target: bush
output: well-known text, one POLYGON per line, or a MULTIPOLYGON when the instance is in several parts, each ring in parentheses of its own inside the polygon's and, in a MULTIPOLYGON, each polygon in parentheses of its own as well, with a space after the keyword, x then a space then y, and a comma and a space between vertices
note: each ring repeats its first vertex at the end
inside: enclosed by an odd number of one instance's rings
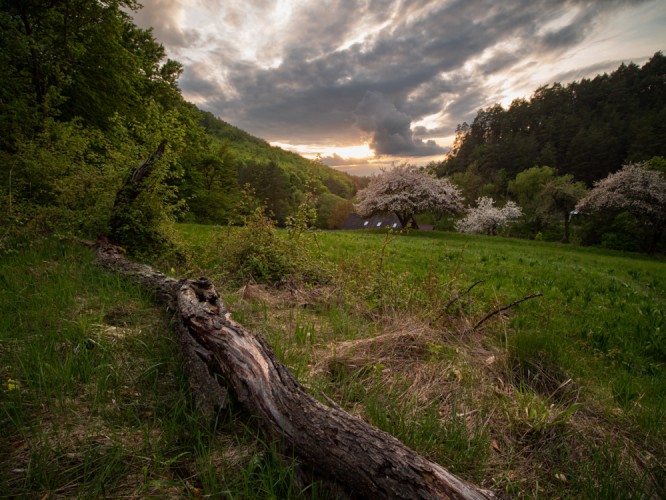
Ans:
POLYGON ((33 139, 21 142, 15 155, 3 155, 0 160, 10 167, 7 197, 12 199, 11 212, 31 221, 34 228, 47 233, 71 233, 90 237, 99 232, 104 232, 113 203, 115 194, 122 181, 122 170, 127 158, 125 150, 109 155, 112 146, 108 138, 99 130, 83 127, 77 120, 67 123, 49 121, 45 123, 43 132, 33 139))
MULTIPOLYGON (((220 268, 241 284, 251 281, 273 285, 290 281, 309 283, 318 283, 329 280, 332 273, 331 266, 318 256, 315 250, 316 244, 316 233, 310 228, 316 219, 316 213, 311 204, 313 198, 306 196, 306 200, 300 205, 297 214, 287 219, 287 231, 277 230, 277 221, 268 214, 265 206, 255 206, 248 215, 241 216, 243 226, 239 228, 230 227, 212 243, 215 245, 214 251, 220 256, 220 268)), ((253 204, 247 201, 251 194, 246 190, 244 206, 247 208, 253 204)))

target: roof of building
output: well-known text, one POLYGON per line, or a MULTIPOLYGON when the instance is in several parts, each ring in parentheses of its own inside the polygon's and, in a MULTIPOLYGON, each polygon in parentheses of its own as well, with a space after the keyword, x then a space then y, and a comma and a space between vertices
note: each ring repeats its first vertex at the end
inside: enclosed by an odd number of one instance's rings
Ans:
POLYGON ((367 217, 362 217, 356 214, 350 214, 346 221, 343 224, 341 229, 372 229, 385 228, 402 229, 403 227, 398 218, 395 214, 367 217))

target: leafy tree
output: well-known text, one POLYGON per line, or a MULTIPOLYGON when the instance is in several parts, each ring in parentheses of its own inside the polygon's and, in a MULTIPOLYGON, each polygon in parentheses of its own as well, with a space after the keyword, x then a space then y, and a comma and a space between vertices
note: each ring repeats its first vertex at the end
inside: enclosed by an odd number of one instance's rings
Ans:
POLYGON ((209 139, 205 144, 189 152, 184 159, 187 163, 187 167, 181 191, 187 201, 190 212, 196 221, 207 223, 226 223, 234 211, 240 193, 236 162, 235 158, 227 141, 221 142, 209 139))
POLYGON ((414 227, 419 228, 414 219, 415 214, 429 211, 436 212, 459 213, 462 209, 462 196, 460 192, 447 178, 435 178, 425 171, 413 165, 403 164, 372 178, 368 186, 357 194, 358 200, 355 206, 358 213, 363 216, 381 213, 394 213, 405 227, 410 224, 414 227))
POLYGON ((508 181, 505 168, 487 175, 481 174, 477 163, 475 160, 465 172, 452 174, 449 178, 453 184, 461 189, 464 199, 469 202, 473 201, 482 196, 490 196, 499 199, 505 199, 507 194, 508 181))
POLYGON ((476 202, 476 207, 469 208, 465 217, 456 223, 456 230, 469 233, 486 233, 492 236, 497 234, 498 229, 508 226, 511 222, 522 217, 522 209, 512 201, 508 201, 502 208, 494 207, 495 201, 489 197, 480 197, 476 202))
POLYGON ((548 166, 536 166, 519 173, 514 180, 509 182, 509 191, 515 195, 520 206, 524 208, 526 212, 536 213, 541 204, 540 194, 543 189, 555 176, 555 169, 548 166))
POLYGON ((335 212, 343 205, 352 206, 349 212, 353 211, 353 203, 349 200, 344 199, 338 196, 328 192, 323 192, 317 196, 316 209, 317 207, 317 217, 316 226, 319 228, 339 228, 347 217, 348 213, 344 215, 343 221, 338 224, 337 223, 336 217, 343 217, 335 212))
POLYGON ((151 116, 143 123, 128 122, 128 127, 117 127, 116 132, 116 141, 120 140, 124 136, 129 139, 133 137, 140 138, 142 142, 127 140, 134 145, 135 165, 126 177, 123 187, 119 190, 115 200, 110 222, 110 238, 134 254, 142 257, 166 255, 174 249, 170 236, 170 226, 186 207, 185 202, 179 195, 179 185, 184 173, 179 158, 185 145, 185 139, 190 123, 177 109, 164 113, 160 112, 159 106, 153 103, 151 116))
POLYGON ((650 252, 654 251, 662 236, 666 225, 666 175, 658 170, 650 170, 645 163, 627 163, 620 171, 609 175, 604 179, 596 183, 593 189, 577 204, 576 209, 583 213, 596 214, 616 213, 627 212, 633 216, 645 227, 650 229, 651 236, 647 247, 650 252))
POLYGON ((115 146, 111 137, 95 129, 85 128, 79 120, 63 123, 48 120, 44 125, 44 131, 33 138, 17 143, 17 151, 11 155, 3 154, 3 164, 8 167, 12 176, 11 194, 13 201, 11 209, 14 216, 30 221, 30 231, 67 232, 89 235, 104 231, 112 208, 116 191, 120 188, 127 163, 134 160, 132 149, 115 146))
POLYGON ((579 200, 585 196, 587 190, 582 182, 575 182, 572 175, 568 174, 563 176, 553 178, 546 184, 540 193, 540 198, 544 201, 539 210, 548 213, 558 213, 562 218, 564 226, 561 243, 569 243, 570 231, 571 212, 574 210, 579 200))
POLYGON ((109 127, 109 120, 116 112, 126 116, 143 117, 146 99, 152 98, 164 106, 171 107, 181 102, 176 80, 182 70, 179 63, 169 60, 162 64, 165 54, 164 48, 154 40, 151 32, 137 27, 126 12, 138 9, 140 4, 133 0, 70 0, 61 2, 42 0, 0 0, 0 52, 5 76, 2 83, 3 104, 2 121, 7 123, 12 115, 21 119, 11 127, 17 132, 32 134, 34 128, 40 129, 45 117, 54 117, 61 121, 68 121, 76 117, 82 118, 85 124, 105 128, 109 127))
POLYGON ((354 210, 354 205, 350 200, 338 199, 331 211, 328 217, 326 227, 333 229, 340 229, 349 216, 354 210))
POLYGON ((516 198, 517 202, 524 210, 525 221, 524 223, 531 236, 544 230, 547 221, 546 220, 547 211, 544 211, 542 207, 543 203, 542 192, 546 185, 554 179, 555 175, 555 171, 552 167, 546 166, 535 166, 519 173, 514 180, 509 182, 508 189, 511 194, 516 198))
POLYGON ((297 176, 293 176, 283 167, 275 161, 264 163, 256 161, 249 161, 240 165, 238 175, 241 185, 250 184, 258 199, 265 203, 268 210, 275 218, 279 224, 283 224, 289 214, 296 210, 304 189, 304 183, 297 176))

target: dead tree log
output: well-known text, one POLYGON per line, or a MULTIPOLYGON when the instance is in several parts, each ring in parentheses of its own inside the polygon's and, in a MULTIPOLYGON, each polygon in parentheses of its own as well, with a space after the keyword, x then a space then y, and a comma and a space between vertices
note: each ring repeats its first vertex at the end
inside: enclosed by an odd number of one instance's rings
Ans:
POLYGON ((116 197, 109 222, 109 238, 112 242, 123 246, 131 251, 136 248, 147 249, 154 254, 162 252, 166 249, 171 249, 172 245, 169 240, 156 229, 155 215, 145 211, 135 204, 146 187, 146 183, 155 170, 167 147, 167 140, 162 140, 154 152, 137 167, 130 171, 116 197))
POLYGON ((219 380, 232 392, 241 405, 254 416, 265 434, 280 444, 285 452, 296 457, 318 476, 341 485, 351 496, 362 498, 493 498, 493 493, 462 480, 439 465, 424 458, 390 435, 339 409, 327 407, 307 394, 301 385, 278 360, 264 339, 249 332, 231 319, 212 284, 207 278, 177 281, 154 271, 149 267, 130 263, 110 247, 104 247, 98 257, 106 267, 134 276, 163 295, 176 310, 179 331, 202 365, 209 385, 217 385, 219 380))

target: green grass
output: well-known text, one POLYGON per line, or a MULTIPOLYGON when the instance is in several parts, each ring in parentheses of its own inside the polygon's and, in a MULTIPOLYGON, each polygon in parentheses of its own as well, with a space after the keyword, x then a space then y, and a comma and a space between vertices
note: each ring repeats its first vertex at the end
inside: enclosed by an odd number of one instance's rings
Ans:
MULTIPOLYGON (((416 286, 425 281, 430 270, 447 279, 455 279, 463 288, 479 280, 485 280, 472 293, 486 308, 491 304, 506 304, 535 292, 543 292, 543 297, 521 304, 512 311, 507 325, 511 333, 508 342, 518 358, 544 353, 565 370, 592 382, 606 392, 631 378, 640 389, 641 405, 655 415, 653 431, 663 432, 663 414, 666 395, 666 264, 663 260, 638 255, 523 240, 466 236, 450 233, 419 233, 405 237, 396 237, 390 244, 385 258, 386 266, 397 273, 408 272, 408 280, 416 286)), ((379 249, 385 235, 329 232, 320 234, 319 242, 331 259, 346 260, 371 255, 379 249)), ((486 326, 490 331, 497 330, 492 323, 486 326)))
MULTIPOLYGON (((426 232, 387 236, 380 232, 319 232, 312 262, 334 263, 335 275, 315 283, 285 280, 276 288, 255 286, 245 295, 238 294, 238 281, 223 267, 225 236, 241 229, 181 224, 177 229, 190 260, 176 275, 211 275, 237 320, 264 336, 309 392, 326 403, 329 398, 465 478, 512 496, 625 498, 664 494, 666 368, 663 312, 666 308, 666 264, 661 258, 541 242, 426 232), (490 311, 537 291, 544 294, 492 317, 475 332, 470 328, 490 311)), ((303 491, 296 485, 294 465, 256 435, 234 408, 225 410, 214 426, 205 423, 192 405, 168 317, 144 289, 97 268, 88 249, 50 239, 31 244, 0 258, 0 491, 11 496, 208 496, 234 498, 322 497, 316 484, 303 491)))
MULTIPOLYGON (((666 263, 663 258, 552 243, 436 232, 413 232, 405 236, 370 231, 358 232, 331 231, 317 233, 318 254, 337 265, 338 277, 328 284, 333 293, 305 309, 286 300, 279 306, 264 297, 237 301, 233 288, 225 289, 235 314, 247 325, 263 334, 276 348, 278 355, 313 392, 331 395, 343 406, 454 470, 487 486, 516 496, 568 495, 598 490, 605 497, 628 497, 648 494, 663 484, 666 435, 666 341, 664 318, 666 307, 666 263), (415 375, 394 366, 385 371, 377 353, 368 352, 365 360, 337 360, 328 371, 315 368, 324 356, 340 357, 340 343, 375 337, 399 318, 426 323, 443 337, 429 339, 430 363, 442 363, 442 370, 463 370, 461 383, 438 382, 468 409, 460 412, 431 394, 429 403, 406 397, 399 385, 415 375), (468 328, 494 309, 536 292, 543 294, 490 319, 475 333, 468 328), (489 371, 474 353, 479 350, 495 353, 498 360, 489 371), (456 417, 476 410, 471 421, 456 417), (461 298, 445 311, 444 306, 459 294, 461 298), (468 293, 469 286, 483 280, 468 293)), ((229 228, 183 225, 179 229, 185 240, 205 250, 207 241, 229 228)), ((215 260, 204 250, 200 268, 215 271, 215 260)), ((221 259, 225 248, 215 249, 221 259)))
POLYGON ((258 497, 275 498, 298 493, 293 477, 293 465, 261 451, 264 447, 252 431, 244 429, 235 414, 220 415, 217 429, 203 420, 191 403, 188 385, 179 358, 179 349, 166 313, 143 288, 103 271, 93 261, 92 252, 81 245, 46 239, 0 257, 0 497, 182 497, 204 495, 246 499, 248 491, 257 491, 258 497))

